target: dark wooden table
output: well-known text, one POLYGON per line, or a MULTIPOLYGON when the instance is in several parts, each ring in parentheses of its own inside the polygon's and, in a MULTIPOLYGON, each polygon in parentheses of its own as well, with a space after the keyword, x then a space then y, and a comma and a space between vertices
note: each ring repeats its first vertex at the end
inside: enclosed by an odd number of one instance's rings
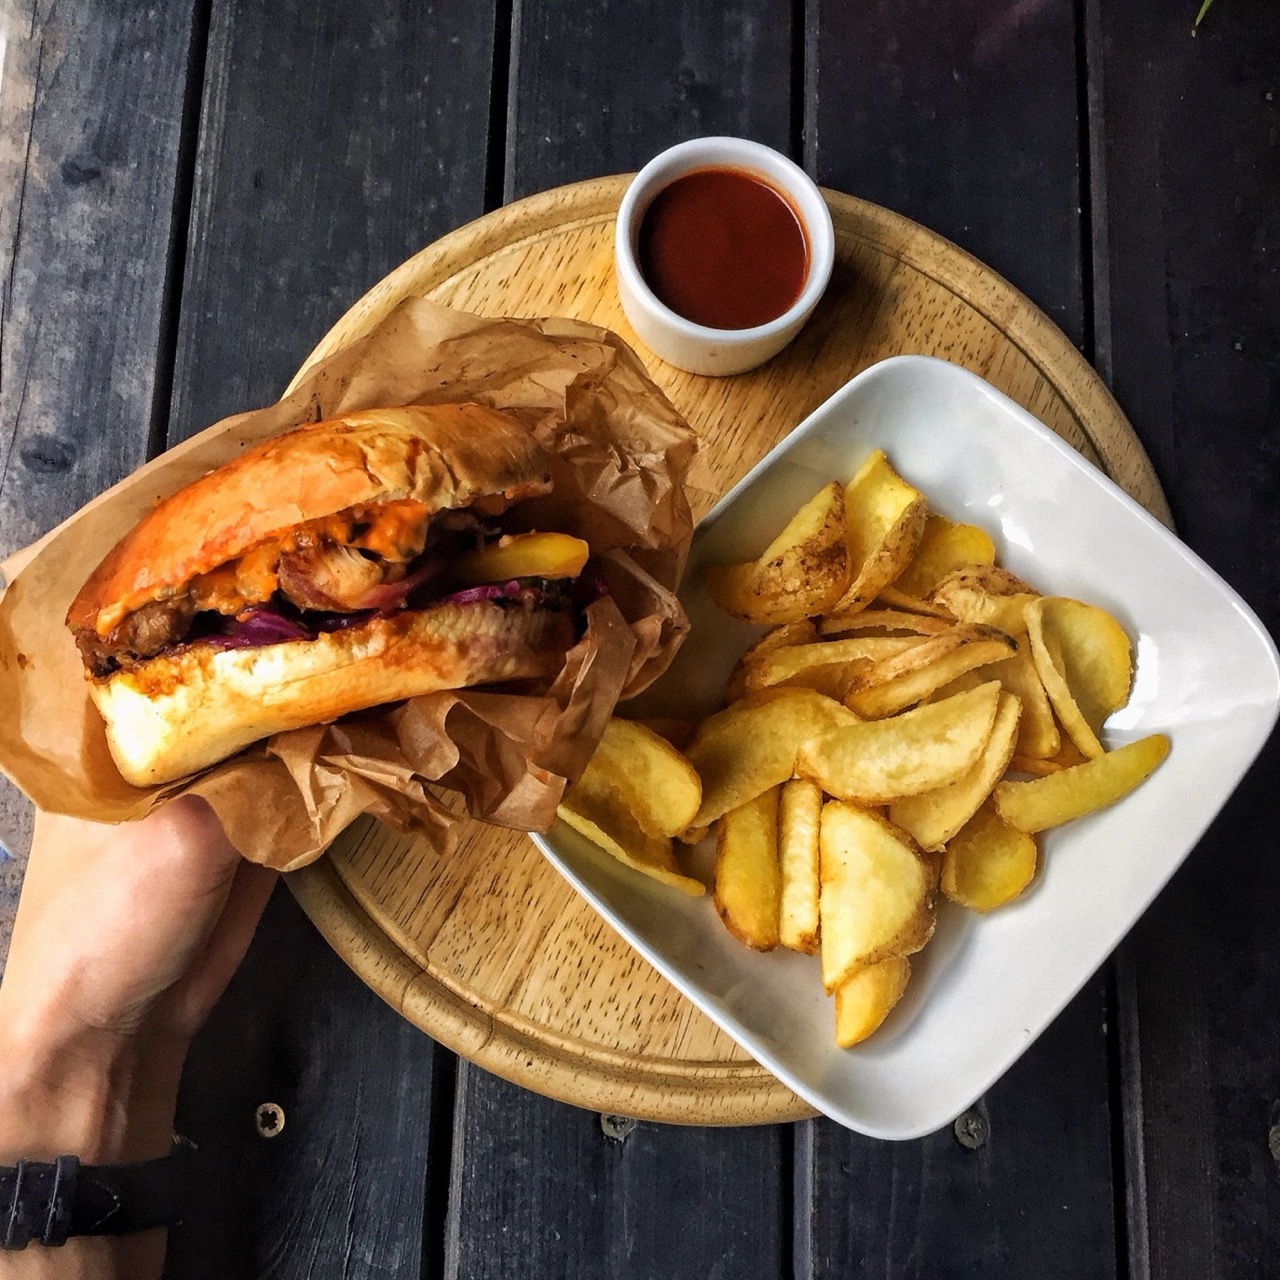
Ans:
MULTIPOLYGON (((821 181, 918 219, 993 265, 1054 318, 1109 382, 1153 459, 1182 536, 1243 594, 1274 633, 1280 626, 1280 12, 1274 0, 1216 0, 1194 37, 1195 0, 577 0, 437 0, 431 5, 392 0, 0 0, 0 556, 31 540, 146 458, 227 413, 273 400, 319 336, 367 287, 420 246, 502 202, 578 178, 633 169, 666 144, 699 133, 747 134, 793 154, 821 181)), ((191 1056, 179 1121, 204 1152, 201 1210, 171 1238, 170 1277, 466 1277, 1252 1277, 1278 1274, 1280 1250, 1280 874, 1274 809, 1280 757, 1274 740, 1199 847, 1115 957, 959 1128, 900 1145, 865 1140, 824 1121, 731 1130, 619 1125, 523 1091, 455 1059, 369 994, 328 950, 284 889, 276 894, 249 958, 191 1056), (260 1103, 283 1109, 284 1130, 267 1140, 254 1129, 260 1103)), ((6 791, 0 821, 20 847, 27 813, 6 791)))

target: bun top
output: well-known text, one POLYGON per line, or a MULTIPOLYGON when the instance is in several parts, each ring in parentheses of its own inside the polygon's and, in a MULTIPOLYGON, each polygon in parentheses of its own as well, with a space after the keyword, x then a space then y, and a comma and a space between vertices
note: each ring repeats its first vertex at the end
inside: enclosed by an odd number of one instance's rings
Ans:
POLYGON ((465 507, 485 497, 505 502, 546 492, 550 487, 548 458, 531 433, 513 417, 479 404, 441 404, 366 410, 298 428, 261 443, 158 503, 108 554, 81 589, 69 611, 66 623, 75 630, 91 627, 103 633, 128 612, 183 588, 190 580, 303 523, 318 520, 349 510, 405 500, 422 503, 427 513, 465 507))

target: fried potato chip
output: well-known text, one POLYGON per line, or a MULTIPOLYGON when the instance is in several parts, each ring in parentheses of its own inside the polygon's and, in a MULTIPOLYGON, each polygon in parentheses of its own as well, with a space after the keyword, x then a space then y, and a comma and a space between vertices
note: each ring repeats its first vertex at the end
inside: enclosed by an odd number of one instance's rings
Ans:
POLYGON ((1037 868, 1038 852, 1034 836, 1016 830, 1004 822, 992 800, 987 800, 965 826, 948 841, 943 856, 940 887, 946 897, 977 912, 987 912, 1018 897, 1033 880, 1037 868))
POLYGON ((835 989, 836 1044, 842 1048, 849 1048, 866 1039, 882 1025, 885 1019, 901 998, 910 976, 910 961, 904 956, 890 956, 884 960, 857 970, 835 989))
POLYGON ((705 886, 698 880, 681 873, 675 858, 670 837, 646 835, 626 812, 601 812, 601 821, 595 821, 562 802, 557 811, 562 820, 605 852, 632 869, 693 896, 705 895, 705 886))
POLYGON ((871 603, 884 587, 893 582, 910 561, 921 538, 928 512, 925 498, 895 472, 882 451, 876 450, 868 457, 845 491, 845 520, 852 580, 838 600, 827 602, 829 612, 852 612, 871 603))
POLYGON ((796 621, 775 626, 746 650, 739 659, 730 675, 726 687, 725 695, 727 703, 735 701, 747 692, 745 681, 747 671, 767 654, 780 647, 811 643, 819 639, 817 625, 807 617, 796 621))
POLYGON ((860 672, 874 664, 903 653, 921 642, 919 637, 873 637, 851 638, 777 647, 765 654, 746 669, 742 681, 744 693, 778 685, 791 685, 815 689, 839 700, 860 672))
POLYGON ((937 852, 962 829, 989 796, 1006 771, 1015 747, 1020 710, 1017 697, 1002 691, 991 734, 977 762, 957 780, 939 789, 904 798, 890 805, 888 813, 889 820, 909 833, 924 850, 937 852))
POLYGON ((1026 617, 1032 657, 1057 716, 1072 741, 1087 758, 1099 757, 1104 750, 1098 736, 1104 720, 1128 701, 1132 677, 1131 641, 1116 619, 1104 610, 1063 596, 1037 599, 1027 610, 1026 617))
POLYGON ((1047 757, 1039 757, 1024 755, 1017 751, 1009 763, 1008 772, 1025 774, 1038 777, 1045 776, 1082 763, 1087 759, 1069 739, 1064 739, 1055 755, 1047 757))
POLYGON ((994 790, 995 802, 1003 819, 1017 830, 1033 833, 1059 825, 1111 805, 1130 793, 1155 770, 1168 754, 1170 743, 1164 734, 1153 734, 1076 765, 1046 776, 1024 781, 1003 781, 994 790))
POLYGON ((891 584, 883 587, 873 604, 883 607, 948 621, 955 621, 954 616, 944 606, 907 594, 891 584))
POLYGON ((947 610, 957 617, 975 621, 990 621, 990 619, 975 615, 970 601, 1012 595, 1038 595, 1034 588, 1007 568, 993 564, 976 564, 956 569, 941 579, 929 593, 928 601, 947 610))
POLYGON ((957 624, 893 657, 874 664, 855 675, 854 684, 844 699, 845 705, 865 719, 879 719, 914 705, 965 673, 1006 658, 1016 651, 1016 644, 1009 636, 992 628, 966 624, 957 624))
POLYGON ((600 815, 612 812, 628 813, 648 836, 676 836, 691 824, 701 802, 701 781, 694 767, 665 739, 643 725, 614 717, 609 720, 600 742, 580 779, 566 790, 561 802, 590 820, 609 826, 600 815))
POLYGON ((950 682, 930 696, 930 700, 936 700, 972 688, 990 680, 998 680, 1004 689, 1019 699, 1022 709, 1019 723, 1016 753, 1026 758, 1049 758, 1057 755, 1061 747, 1061 736, 1046 692, 1037 672, 1024 631, 1019 643, 1018 652, 1009 657, 967 673, 950 682))
POLYGON ((820 789, 808 780, 795 779, 782 784, 779 806, 779 858, 781 874, 781 890, 779 920, 779 941, 787 948, 811 954, 817 953, 819 934, 819 833, 823 797, 820 789))
POLYGON ((823 805, 820 830, 820 870, 821 968, 825 989, 831 994, 859 969, 895 955, 907 955, 921 948, 932 934, 934 923, 933 899, 935 876, 933 860, 923 854, 908 836, 880 817, 838 800, 823 805))
POLYGON ((995 563, 995 545, 985 530, 970 524, 953 522, 938 514, 930 514, 927 518, 921 539, 912 560, 893 583, 894 588, 922 599, 947 575, 957 570, 976 565, 989 566, 995 563))
POLYGON ((824 637, 867 635, 881 635, 889 637, 935 635, 952 625, 949 619, 921 614, 899 609, 870 607, 851 614, 828 614, 818 620, 817 633, 824 637))
POLYGON ((878 805, 941 787, 957 779, 977 761, 991 734, 1001 688, 994 680, 977 689, 882 720, 839 725, 834 723, 799 743, 794 772, 817 783, 828 795, 866 805, 878 805))
POLYGON ((783 687, 752 693, 703 721, 688 752, 688 760, 702 780, 702 803, 691 825, 706 826, 728 812, 793 776, 800 744, 831 729, 858 725, 858 718, 839 703, 809 689, 783 687))
POLYGON ((737 939, 754 950, 767 951, 776 947, 779 939, 779 908, 781 881, 778 853, 778 816, 779 788, 774 787, 745 804, 724 814, 717 823, 714 905, 724 924, 737 939))
POLYGON ((824 487, 797 512, 758 560, 739 564, 708 566, 703 580, 710 598, 733 615, 753 622, 774 623, 794 621, 823 611, 842 595, 850 581, 850 556, 845 534, 846 519, 844 490, 835 482, 824 487))

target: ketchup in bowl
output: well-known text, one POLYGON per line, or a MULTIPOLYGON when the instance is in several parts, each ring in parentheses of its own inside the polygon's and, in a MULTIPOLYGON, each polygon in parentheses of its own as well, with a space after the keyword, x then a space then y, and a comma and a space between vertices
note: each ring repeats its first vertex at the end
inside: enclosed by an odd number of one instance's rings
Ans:
POLYGON ((637 248, 640 271, 652 291, 670 310, 699 325, 720 330, 740 330, 766 324, 787 312, 802 294, 809 268, 809 246, 802 222, 789 201, 772 185, 748 171, 730 167, 709 167, 688 172, 674 179, 656 195, 640 222, 637 248))

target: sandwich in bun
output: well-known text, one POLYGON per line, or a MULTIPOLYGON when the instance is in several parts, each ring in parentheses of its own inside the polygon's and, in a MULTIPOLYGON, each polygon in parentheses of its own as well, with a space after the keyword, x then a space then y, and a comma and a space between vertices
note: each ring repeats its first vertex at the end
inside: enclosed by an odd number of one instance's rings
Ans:
POLYGON ((121 775, 139 787, 167 783, 210 765, 273 733, 330 721, 350 712, 440 690, 554 678, 581 630, 574 586, 588 556, 587 543, 567 535, 529 530, 520 519, 520 503, 550 491, 550 461, 532 434, 515 418, 475 403, 365 410, 299 428, 263 442, 160 502, 112 549, 78 593, 66 617, 86 665, 91 697, 105 721, 108 743, 121 775))

